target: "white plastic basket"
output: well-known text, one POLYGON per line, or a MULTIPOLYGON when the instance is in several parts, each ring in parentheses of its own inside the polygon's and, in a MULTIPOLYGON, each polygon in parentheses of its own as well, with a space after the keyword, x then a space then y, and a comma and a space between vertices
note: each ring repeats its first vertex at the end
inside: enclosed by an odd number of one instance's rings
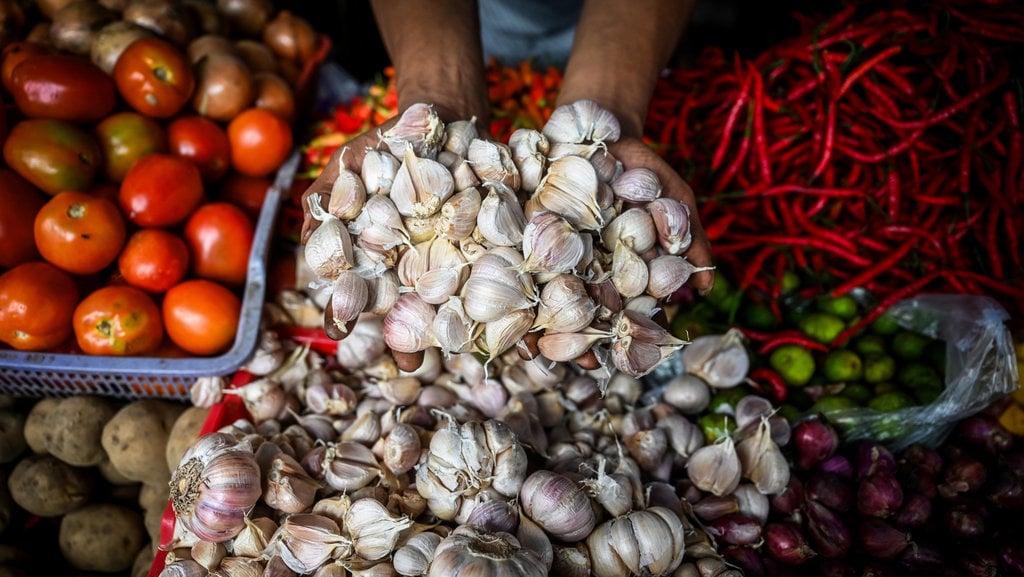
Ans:
POLYGON ((258 341, 260 319, 266 291, 267 257, 282 196, 290 187, 298 167, 300 156, 296 151, 278 171, 274 183, 268 191, 257 222, 253 243, 248 262, 247 278, 242 301, 242 310, 234 344, 228 351, 218 356, 179 358, 99 356, 0 350, 0 393, 32 397, 51 397, 91 394, 128 399, 151 397, 187 400, 190 384, 200 376, 227 376, 243 365, 253 353, 258 341))

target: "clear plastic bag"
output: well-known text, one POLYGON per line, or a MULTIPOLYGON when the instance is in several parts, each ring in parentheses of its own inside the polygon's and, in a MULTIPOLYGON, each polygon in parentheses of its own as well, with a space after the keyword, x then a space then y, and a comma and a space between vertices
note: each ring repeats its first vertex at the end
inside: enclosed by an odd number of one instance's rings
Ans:
POLYGON ((926 294, 901 301, 886 312, 903 327, 946 342, 945 389, 931 404, 888 412, 881 412, 865 408, 852 408, 829 412, 828 419, 843 432, 845 441, 869 439, 885 443, 891 450, 899 450, 916 442, 935 447, 945 438, 955 423, 983 409, 1000 397, 1016 389, 1019 381, 1013 340, 1006 323, 1010 314, 996 301, 986 296, 950 294, 926 294))

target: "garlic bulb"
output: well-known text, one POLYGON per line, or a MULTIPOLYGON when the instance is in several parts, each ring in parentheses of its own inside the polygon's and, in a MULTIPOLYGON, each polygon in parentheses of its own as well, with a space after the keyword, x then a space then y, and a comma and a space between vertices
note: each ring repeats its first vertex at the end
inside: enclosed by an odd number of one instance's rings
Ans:
POLYGON ((351 540, 341 534, 338 524, 326 516, 308 513, 287 516, 268 545, 268 552, 278 554, 290 569, 300 574, 311 573, 331 560, 350 556, 352 548, 351 540))
POLYGON ((689 479, 698 488, 718 496, 732 493, 739 484, 741 476, 741 463, 733 439, 728 436, 723 436, 714 443, 697 449, 687 461, 686 468, 689 479))
POLYGON ((592 504, 585 490, 579 485, 567 477, 549 470, 537 470, 525 479, 520 492, 520 499, 524 513, 548 533, 560 541, 571 542, 582 540, 594 529, 596 518, 592 504))
POLYGON ((525 451, 514 434, 504 423, 492 419, 481 422, 469 421, 460 425, 453 422, 435 432, 430 441, 425 463, 416 470, 416 489, 427 501, 432 511, 441 519, 464 522, 472 511, 477 494, 493 492, 510 499, 518 494, 526 474, 527 459, 525 451))
POLYGON ((734 327, 723 334, 715 335, 703 335, 694 339, 683 351, 681 358, 685 371, 700 377, 710 386, 716 388, 730 388, 738 385, 746 378, 750 365, 750 357, 744 345, 742 332, 734 327))
POLYGON ((547 577, 547 568, 535 552, 522 546, 517 538, 510 534, 501 532, 494 533, 486 532, 471 525, 460 525, 441 541, 434 552, 434 557, 429 566, 428 577, 475 577, 483 575, 498 577, 547 577))
POLYGON ((405 516, 392 515, 383 504, 373 498, 362 498, 354 501, 345 513, 342 525, 351 540, 354 553, 364 559, 372 561, 381 559, 391 554, 404 530, 412 526, 413 521, 405 516))
POLYGON ((623 575, 668 576, 681 564, 685 550, 683 524, 675 513, 666 508, 655 506, 642 510, 634 511, 620 517, 606 521, 597 527, 587 538, 593 574, 597 577, 619 577, 623 575))
POLYGON ((467 152, 465 156, 473 171, 483 183, 500 183, 512 191, 520 190, 521 178, 508 145, 502 143, 476 138, 470 142, 467 152))
POLYGON ((381 134, 381 138, 395 157, 401 158, 408 150, 417 155, 427 158, 434 158, 443 144, 445 136, 445 128, 443 123, 432 106, 424 103, 414 103, 402 112, 397 123, 381 134))
POLYGON ((170 480, 170 499, 178 521, 187 529, 203 540, 215 542, 227 541, 239 533, 245 526, 245 516, 261 496, 260 471, 250 445, 224 433, 211 433, 200 438, 184 453, 170 480))
POLYGON ((543 130, 544 135, 553 143, 560 142, 574 143, 593 142, 615 142, 620 137, 621 129, 617 118, 608 111, 600 107, 594 100, 579 100, 572 103, 559 106, 553 111, 543 130))
POLYGON ((408 577, 418 577, 426 574, 429 566, 433 559, 435 550, 442 540, 442 536, 434 532, 426 531, 410 536, 403 545, 395 552, 392 561, 396 573, 408 577))
POLYGON ((762 417, 755 433, 741 440, 736 447, 742 474, 753 482, 758 491, 767 495, 782 493, 787 487, 790 476, 790 468, 785 457, 771 437, 769 422, 767 417, 762 417))

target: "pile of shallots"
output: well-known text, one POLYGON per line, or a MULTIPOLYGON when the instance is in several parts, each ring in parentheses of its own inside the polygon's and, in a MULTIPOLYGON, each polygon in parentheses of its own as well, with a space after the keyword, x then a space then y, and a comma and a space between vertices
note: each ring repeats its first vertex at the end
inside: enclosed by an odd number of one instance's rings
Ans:
POLYGON ((249 367, 259 378, 237 389, 224 388, 214 380, 203 380, 192 387, 197 404, 216 402, 225 394, 240 395, 253 416, 200 439, 183 457, 170 485, 176 520, 176 540, 169 544, 164 576, 259 574, 430 576, 506 575, 540 576, 700 575, 737 576, 717 550, 721 542, 757 543, 768 512, 769 495, 787 487, 789 468, 778 447, 788 442, 789 426, 764 399, 749 395, 732 408, 737 431, 710 444, 694 420, 706 407, 710 392, 693 392, 698 387, 736 387, 745 378, 750 359, 736 333, 698 337, 677 356, 688 373, 658 387, 620 371, 601 386, 598 369, 586 371, 572 364, 522 358, 514 348, 492 359, 473 353, 442 354, 436 347, 425 352, 422 364, 413 372, 401 371, 384 343, 383 320, 365 312, 352 336, 339 342, 333 358, 268 335, 249 367))
POLYGON ((345 339, 362 312, 383 316, 386 344, 398 355, 418 354, 431 347, 448 354, 475 352, 494 360, 530 333, 540 334, 537 346, 544 357, 557 362, 576 360, 590 366, 611 366, 634 376, 643 375, 685 344, 648 318, 661 300, 673 294, 697 269, 683 257, 691 243, 688 206, 662 194, 662 186, 653 170, 641 167, 626 169, 606 149, 621 134, 616 117, 585 99, 556 109, 542 131, 519 129, 506 145, 479 137, 473 119, 442 123, 430 105, 418 104, 406 109, 395 126, 380 134, 380 146, 367 150, 360 174, 342 167, 327 200, 314 193, 308 199, 310 213, 320 223, 305 246, 304 258, 328 294, 324 327, 332 338, 345 339))

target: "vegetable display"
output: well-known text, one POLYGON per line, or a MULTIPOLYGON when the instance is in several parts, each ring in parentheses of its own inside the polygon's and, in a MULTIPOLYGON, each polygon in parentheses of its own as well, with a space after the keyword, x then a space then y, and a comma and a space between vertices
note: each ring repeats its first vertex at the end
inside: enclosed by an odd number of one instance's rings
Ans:
POLYGON ((4 37, 2 58, 5 113, 12 102, 3 140, 5 167, 0 184, 5 213, 0 225, 0 342, 17 350, 103 355, 216 355, 228 350, 235 339, 257 212, 272 176, 291 152, 295 103, 330 43, 318 37, 309 24, 286 11, 256 10, 242 32, 224 5, 159 0, 125 3, 66 2, 47 8, 31 36, 24 18, 7 23, 22 36, 4 37), (181 303, 206 294, 217 294, 215 307, 181 303), (233 183, 244 176, 252 190, 241 196, 233 183), (194 288, 198 280, 217 284, 221 291, 194 288))
POLYGON ((914 6, 886 6, 869 2, 853 3, 823 22, 803 18, 800 33, 751 59, 729 57, 714 48, 705 51, 694 68, 672 70, 662 81, 650 106, 646 130, 658 148, 703 197, 699 206, 720 266, 737 276, 740 289, 749 289, 769 304, 778 300, 784 271, 804 270, 820 279, 810 290, 840 296, 860 286, 879 296, 877 306, 864 315, 861 328, 898 300, 925 290, 996 295, 1015 316, 1021 314, 1021 206, 1022 174, 1021 91, 1013 79, 1024 14, 1015 2, 971 3, 940 1, 914 6))

